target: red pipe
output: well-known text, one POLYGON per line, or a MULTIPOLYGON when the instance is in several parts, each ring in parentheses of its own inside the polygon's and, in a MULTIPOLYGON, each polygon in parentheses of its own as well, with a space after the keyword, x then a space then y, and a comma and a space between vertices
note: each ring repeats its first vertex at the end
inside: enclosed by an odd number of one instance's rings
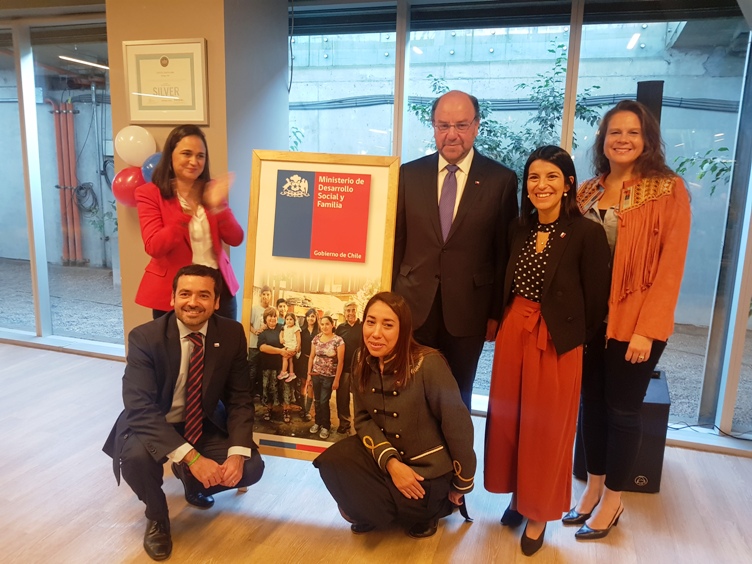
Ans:
POLYGON ((68 247, 68 240, 69 236, 68 232, 66 202, 64 186, 64 174, 62 158, 62 146, 60 126, 60 111, 56 103, 50 99, 45 99, 45 103, 49 103, 52 107, 52 111, 54 119, 56 146, 56 151, 58 170, 58 178, 62 240, 62 260, 65 265, 69 264, 70 258, 68 247))
POLYGON ((61 158, 64 173, 62 186, 66 207, 65 219, 66 223, 69 261, 75 263, 75 246, 74 235, 73 212, 73 203, 71 191, 71 180, 69 168, 68 147, 68 136, 67 131, 68 127, 67 120, 65 116, 66 112, 64 105, 61 102, 60 109, 61 141, 61 158))
POLYGON ((76 264, 80 265, 84 264, 80 224, 79 211, 74 192, 75 188, 78 184, 77 180, 74 127, 73 116, 73 104, 69 102, 64 105, 67 111, 66 116, 68 124, 68 151, 70 163, 69 170, 71 177, 70 189, 73 206, 74 239, 75 243, 75 256, 76 264))

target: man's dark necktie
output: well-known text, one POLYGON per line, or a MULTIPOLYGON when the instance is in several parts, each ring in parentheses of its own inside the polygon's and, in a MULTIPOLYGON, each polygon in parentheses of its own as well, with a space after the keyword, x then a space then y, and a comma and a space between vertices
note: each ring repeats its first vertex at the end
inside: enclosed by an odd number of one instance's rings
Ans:
POLYGON ((457 191, 457 186, 456 171, 460 168, 456 165, 450 164, 446 166, 447 173, 442 186, 442 190, 439 203, 439 209, 441 226, 443 239, 446 240, 451 227, 453 218, 457 191))
POLYGON ((185 419, 185 429, 184 438, 190 443, 195 445, 202 433, 202 428, 203 412, 201 402, 202 383, 204 372, 204 350, 203 335, 200 333, 190 333, 187 338, 193 343, 193 349, 190 356, 186 386, 185 419))

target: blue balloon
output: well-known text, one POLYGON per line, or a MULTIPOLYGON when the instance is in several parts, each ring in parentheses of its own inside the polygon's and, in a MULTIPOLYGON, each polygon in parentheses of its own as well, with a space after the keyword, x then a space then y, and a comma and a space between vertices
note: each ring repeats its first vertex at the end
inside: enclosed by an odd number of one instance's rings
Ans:
POLYGON ((161 157, 161 152, 157 152, 148 157, 144 162, 141 168, 142 174, 146 182, 151 182, 154 168, 156 167, 161 157))

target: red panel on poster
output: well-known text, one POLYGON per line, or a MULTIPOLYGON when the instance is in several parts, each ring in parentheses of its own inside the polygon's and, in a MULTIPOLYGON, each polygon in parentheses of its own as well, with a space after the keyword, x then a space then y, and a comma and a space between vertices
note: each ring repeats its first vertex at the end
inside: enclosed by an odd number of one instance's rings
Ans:
POLYGON ((311 259, 355 262, 365 262, 370 198, 370 175, 334 173, 316 173, 311 241, 311 259))

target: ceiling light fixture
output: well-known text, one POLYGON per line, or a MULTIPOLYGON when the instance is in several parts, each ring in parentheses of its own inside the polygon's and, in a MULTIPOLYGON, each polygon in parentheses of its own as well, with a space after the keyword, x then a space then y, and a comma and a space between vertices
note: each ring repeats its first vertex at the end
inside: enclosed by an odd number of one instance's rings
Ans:
POLYGON ((94 67, 106 70, 110 70, 108 66, 83 60, 65 56, 61 55, 59 57, 60 59, 76 63, 94 67))

